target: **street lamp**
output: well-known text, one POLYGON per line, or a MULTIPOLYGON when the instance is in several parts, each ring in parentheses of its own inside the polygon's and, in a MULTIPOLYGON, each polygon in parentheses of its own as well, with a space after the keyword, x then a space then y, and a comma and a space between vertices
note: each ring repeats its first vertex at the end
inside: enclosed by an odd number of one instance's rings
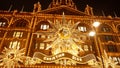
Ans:
POLYGON ((98 27, 100 24, 101 23, 97 21, 93 23, 93 25, 94 27, 98 27))
POLYGON ((89 36, 95 36, 96 33, 93 31, 92 30, 89 34, 89 36))
POLYGON ((101 51, 100 46, 98 43, 97 32, 97 27, 99 27, 100 23, 101 22, 96 21, 91 25, 93 25, 94 31, 91 31, 89 34, 89 36, 96 36, 94 37, 95 39, 95 44, 97 48, 98 52, 98 56, 100 56, 102 61, 102 68, 104 68, 104 64, 101 51))
POLYGON ((92 36, 94 36, 95 40, 95 44, 97 48, 98 56, 101 56, 101 52, 100 47, 98 43, 98 38, 97 34, 98 36, 97 31, 97 27, 99 27, 100 23, 101 22, 96 21, 92 24, 93 26, 94 32, 89 32, 93 35, 91 35, 90 36, 94 35, 92 36))

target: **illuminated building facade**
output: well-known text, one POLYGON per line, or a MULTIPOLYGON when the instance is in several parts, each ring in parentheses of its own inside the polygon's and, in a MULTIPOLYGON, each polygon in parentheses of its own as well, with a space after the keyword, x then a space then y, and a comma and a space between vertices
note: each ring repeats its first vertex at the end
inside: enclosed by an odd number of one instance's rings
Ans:
MULTIPOLYGON (((27 67, 32 67, 53 68, 65 68, 63 67, 70 68, 80 68, 78 67, 86 68, 90 68, 94 67, 98 68, 96 64, 100 61, 97 57, 100 57, 102 61, 101 62, 101 66, 105 67, 104 55, 110 56, 110 58, 109 59, 114 61, 115 63, 116 61, 118 66, 120 63, 120 49, 119 51, 120 45, 120 19, 119 17, 115 17, 107 16, 109 17, 101 16, 96 16, 94 15, 92 7, 91 7, 87 5, 84 12, 77 10, 77 8, 75 4, 74 4, 72 0, 53 0, 52 2, 47 9, 43 10, 41 10, 41 5, 39 2, 34 4, 34 7, 33 12, 19 12, 16 10, 8 12, 9 11, 0 11, 0 52, 4 51, 4 47, 12 49, 13 48, 20 49, 25 48, 24 52, 26 56, 34 57, 39 59, 41 60, 37 64, 25 66, 27 67), (93 23, 97 21, 101 24, 97 27, 93 27, 93 23), (94 36, 90 36, 89 34, 92 30, 96 33, 94 36)), ((21 64, 22 67, 26 67, 23 65, 21 64)))

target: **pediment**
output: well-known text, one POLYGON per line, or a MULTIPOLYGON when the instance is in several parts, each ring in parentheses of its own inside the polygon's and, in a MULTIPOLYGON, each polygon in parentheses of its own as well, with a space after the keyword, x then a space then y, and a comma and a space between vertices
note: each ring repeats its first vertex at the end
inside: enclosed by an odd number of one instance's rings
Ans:
POLYGON ((85 16, 89 16, 83 12, 70 7, 66 6, 67 5, 62 5, 62 6, 51 8, 45 9, 47 10, 42 10, 41 13, 50 14, 60 14, 60 16, 63 12, 67 15, 74 15, 85 16))

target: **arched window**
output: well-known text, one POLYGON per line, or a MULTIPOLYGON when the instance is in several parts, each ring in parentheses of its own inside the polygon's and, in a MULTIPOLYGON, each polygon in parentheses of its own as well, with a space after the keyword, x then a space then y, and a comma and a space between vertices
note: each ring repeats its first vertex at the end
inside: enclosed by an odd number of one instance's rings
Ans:
POLYGON ((45 30, 49 29, 49 25, 47 24, 41 24, 40 27, 41 30, 45 30))
POLYGON ((7 27, 8 24, 6 19, 2 18, 0 18, 0 27, 7 27))
POLYGON ((111 32, 112 30, 113 29, 109 26, 105 24, 104 24, 102 25, 101 26, 101 31, 104 32, 111 32))
POLYGON ((27 26, 28 25, 29 25, 27 21, 23 19, 21 19, 16 21, 11 25, 14 27, 22 28, 26 28, 27 26))
POLYGON ((89 28, 90 31, 90 29, 86 24, 82 23, 80 23, 79 25, 78 23, 77 29, 81 32, 87 32, 89 28))
POLYGON ((47 29, 51 28, 49 22, 47 21, 42 21, 36 25, 36 30, 49 30, 47 29))

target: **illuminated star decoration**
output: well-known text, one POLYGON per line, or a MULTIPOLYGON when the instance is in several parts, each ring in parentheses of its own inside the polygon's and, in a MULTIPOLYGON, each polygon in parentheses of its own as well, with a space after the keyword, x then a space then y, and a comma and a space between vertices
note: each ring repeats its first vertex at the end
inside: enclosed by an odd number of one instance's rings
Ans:
POLYGON ((47 42, 52 41, 52 44, 51 42, 50 46, 47 47, 46 50, 50 48, 52 48, 52 50, 51 50, 53 55, 54 55, 64 52, 71 53, 69 54, 76 55, 77 56, 79 52, 79 51, 83 51, 83 48, 82 50, 81 45, 83 42, 84 41, 80 40, 79 35, 80 35, 80 31, 76 30, 76 28, 80 22, 78 22, 74 24, 73 24, 71 20, 67 21, 69 22, 66 21, 64 13, 63 12, 62 21, 63 22, 56 20, 55 25, 52 21, 48 20, 48 21, 51 25, 54 29, 55 27, 55 30, 53 38, 47 39, 43 42, 47 42))
POLYGON ((24 53, 24 49, 8 48, 10 49, 6 48, 4 48, 4 49, 3 53, 2 51, 3 55, 0 55, 1 59, 0 60, 0 66, 3 66, 5 68, 14 68, 15 66, 19 66, 19 63, 23 63, 23 60, 21 59, 25 58, 24 53))

